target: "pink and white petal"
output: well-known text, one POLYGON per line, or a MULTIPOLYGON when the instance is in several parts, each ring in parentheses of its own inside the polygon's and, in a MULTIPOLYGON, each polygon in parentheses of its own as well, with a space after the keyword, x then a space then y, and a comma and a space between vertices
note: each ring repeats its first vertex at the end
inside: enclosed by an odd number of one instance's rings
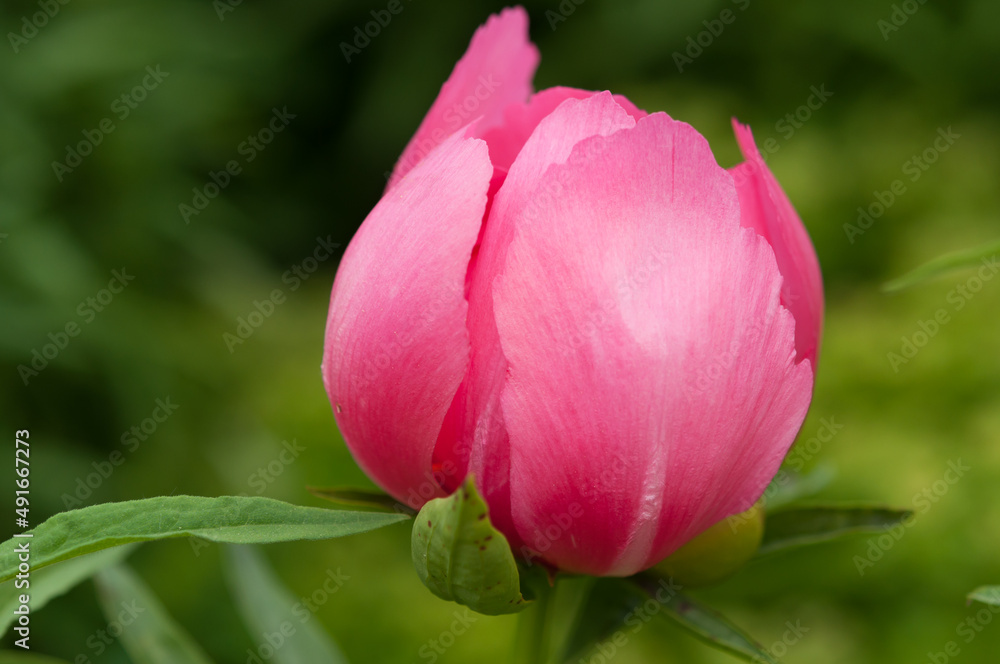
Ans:
MULTIPOLYGON (((500 347, 493 309, 493 282, 505 263, 507 247, 512 236, 511 220, 533 203, 531 197, 548 166, 566 161, 576 143, 592 136, 609 134, 634 125, 634 120, 614 99, 610 93, 604 92, 583 99, 567 98, 552 112, 544 117, 523 147, 499 191, 494 198, 470 281, 468 327, 473 349, 468 374, 451 408, 435 454, 436 464, 444 466, 449 460, 457 467, 472 473, 491 508, 491 518, 498 527, 516 541, 516 533, 509 519, 509 458, 506 429, 499 401, 501 388, 506 379, 507 363, 500 347)), ((544 225, 545 219, 536 219, 538 225, 544 225)))
POLYGON ((813 379, 809 363, 794 364, 793 320, 779 304, 780 278, 771 248, 756 233, 740 228, 738 199, 731 176, 717 164, 704 138, 689 126, 656 113, 639 121, 633 129, 580 142, 566 164, 549 167, 536 190, 536 215, 522 208, 512 217, 516 231, 494 289, 494 312, 508 376, 500 398, 510 447, 512 518, 525 543, 561 569, 597 575, 628 575, 650 566, 704 529, 756 499, 776 471, 805 415, 813 379), (557 182, 559 195, 540 195, 557 182))
POLYGON ((333 288, 325 338, 323 377, 343 437, 358 463, 374 481, 399 500, 408 501, 411 490, 425 498, 443 493, 429 480, 434 446, 446 412, 467 369, 470 347, 466 323, 468 307, 464 294, 467 267, 483 218, 492 170, 485 142, 455 135, 437 148, 374 207, 351 242, 341 262, 333 288))
POLYGON ((475 33, 466 52, 456 65, 424 119, 397 162, 387 188, 389 192, 435 146, 473 120, 482 117, 477 127, 485 131, 501 122, 503 110, 510 104, 527 100, 532 91, 532 80, 539 61, 538 50, 528 39, 528 15, 522 7, 513 7, 491 16, 475 33))
MULTIPOLYGON (((480 134, 489 144, 491 160, 498 170, 508 171, 518 154, 541 120, 547 116, 566 99, 584 99, 594 96, 596 92, 566 87, 553 87, 537 92, 525 103, 512 104, 504 111, 502 124, 480 134)), ((613 99, 636 120, 646 115, 626 98, 615 94, 613 99)))
POLYGON ((817 357, 822 330, 824 298, 821 272, 813 245, 803 224, 791 203, 759 153, 749 127, 738 123, 734 118, 733 128, 746 161, 732 169, 740 199, 743 226, 754 229, 770 243, 775 253, 779 269, 784 279, 782 302, 792 313, 796 322, 796 346, 798 359, 808 359, 814 363, 817 357))

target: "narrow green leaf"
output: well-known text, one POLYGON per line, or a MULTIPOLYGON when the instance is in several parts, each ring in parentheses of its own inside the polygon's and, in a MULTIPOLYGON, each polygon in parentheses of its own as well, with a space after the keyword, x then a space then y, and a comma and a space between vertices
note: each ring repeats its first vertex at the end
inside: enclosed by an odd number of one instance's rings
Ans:
POLYGON ((368 531, 407 519, 406 515, 332 510, 299 506, 267 498, 227 496, 213 498, 190 496, 169 496, 115 503, 101 504, 56 514, 32 530, 33 538, 13 538, 0 544, 0 582, 14 578, 19 561, 16 547, 29 543, 31 568, 36 569, 87 553, 128 543, 191 536, 222 543, 251 544, 335 538, 368 531))
POLYGON ((298 599, 284 586, 271 569, 262 553, 253 547, 245 546, 227 547, 227 563, 226 568, 228 583, 249 633, 258 647, 265 643, 264 635, 279 633, 285 639, 280 647, 274 647, 273 661, 279 664, 345 664, 345 659, 333 641, 311 613, 307 613, 298 599))
POLYGON ((783 469, 779 471, 764 493, 765 500, 764 505, 766 510, 775 510, 807 497, 813 496, 821 491, 836 477, 836 469, 831 465, 822 463, 806 474, 801 474, 783 469))
POLYGON ((109 622, 109 632, 121 630, 119 640, 134 664, 211 664, 211 660, 182 628, 177 624, 142 580, 129 568, 123 564, 100 571, 95 577, 100 601, 106 618, 109 622))
POLYGON ((766 517, 764 536, 757 555, 762 556, 786 549, 830 540, 855 533, 880 532, 904 523, 913 516, 913 511, 869 506, 810 506, 798 508, 790 508, 768 513, 766 517))
POLYGON ((65 660, 27 652, 23 653, 7 651, 0 651, 0 664, 71 664, 65 660))
POLYGON ((667 580, 650 575, 640 575, 633 578, 649 597, 654 599, 663 606, 663 614, 670 618, 708 645, 750 662, 776 664, 770 654, 748 634, 717 612, 684 595, 667 580))
POLYGON ((1000 242, 995 242, 987 245, 945 254, 926 263, 906 274, 883 285, 882 289, 886 292, 896 292, 927 281, 954 271, 976 267, 984 262, 991 263, 1000 251, 1000 242))
POLYGON ((505 536, 492 526, 488 516, 488 507, 479 495, 471 477, 450 497, 434 499, 425 504, 416 518, 411 539, 413 563, 421 580, 438 597, 457 602, 485 615, 497 615, 521 611, 527 604, 520 591, 520 578, 516 562, 505 536))
POLYGON ((26 590, 15 588, 15 579, 0 584, 0 635, 5 634, 14 623, 17 617, 13 612, 16 607, 20 605, 19 596, 26 593, 30 596, 29 606, 32 613, 39 611, 51 600, 62 595, 103 568, 119 563, 132 552, 137 545, 134 544, 82 556, 57 567, 50 567, 32 573, 30 579, 30 588, 26 590))
POLYGON ((976 601, 996 606, 1000 606, 1000 586, 982 586, 969 593, 968 598, 969 601, 976 601))
POLYGON ((335 487, 316 487, 306 486, 309 492, 318 497, 338 504, 373 508, 388 512, 394 512, 404 514, 414 515, 418 512, 384 493, 362 489, 335 487))

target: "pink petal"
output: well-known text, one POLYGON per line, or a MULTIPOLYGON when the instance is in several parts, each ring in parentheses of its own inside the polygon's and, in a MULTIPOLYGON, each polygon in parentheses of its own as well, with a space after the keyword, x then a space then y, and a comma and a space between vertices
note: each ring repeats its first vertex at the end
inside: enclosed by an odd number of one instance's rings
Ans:
POLYGON ((433 448, 446 412, 467 369, 470 346, 465 322, 468 308, 463 291, 470 255, 482 222, 492 170, 485 142, 455 135, 436 149, 374 207, 354 237, 341 262, 334 285, 326 333, 323 368, 324 380, 341 432, 356 460, 369 476, 396 498, 413 504, 411 490, 423 499, 443 494, 430 475, 433 448))
POLYGON ((799 359, 805 358, 815 362, 821 337, 824 300, 821 273, 813 245, 798 215, 777 181, 766 165, 755 144, 750 127, 739 124, 734 118, 733 127, 742 152, 747 161, 731 169, 737 186, 742 214, 741 222, 744 227, 753 228, 772 245, 784 282, 781 293, 782 304, 792 312, 796 322, 796 350, 799 359))
MULTIPOLYGON (((491 160, 496 168, 504 171, 508 170, 529 137, 542 119, 547 116, 566 99, 585 99, 599 93, 579 89, 564 87, 554 87, 537 92, 525 103, 512 104, 504 111, 502 124, 480 134, 489 145, 491 160)), ((646 115, 626 98, 615 94, 613 99, 636 120, 646 115)))
MULTIPOLYGON (((628 575, 648 567, 715 522, 751 506, 777 470, 807 411, 813 381, 810 364, 794 362, 794 319, 779 303, 781 280, 771 247, 754 232, 740 228, 740 211, 732 177, 716 163, 705 140, 689 126, 654 113, 627 130, 577 143, 567 164, 548 168, 533 196, 535 214, 523 205, 510 213, 516 230, 494 290, 494 310, 508 377, 501 399, 510 448, 512 518, 524 541, 561 569, 599 575, 628 575), (556 196, 542 193, 559 182, 556 196)), ((495 202, 491 224, 514 174, 514 168, 495 202)))
POLYGON ((491 509, 491 520, 516 543, 516 533, 509 519, 509 458, 506 430, 499 402, 500 390, 506 378, 507 364, 500 347, 493 310, 493 281, 503 266, 512 233, 511 221, 533 202, 527 195, 535 189, 547 168, 565 161, 578 141, 597 135, 605 135, 634 125, 634 120, 607 91, 581 100, 567 99, 541 121, 522 149, 493 202, 471 280, 468 325, 473 351, 468 374, 449 414, 435 453, 438 465, 449 461, 472 472, 491 509))
POLYGON ((445 138, 477 118, 482 117, 477 127, 484 132, 501 121, 504 108, 512 103, 525 101, 532 92, 532 79, 539 60, 538 50, 528 41, 528 16, 522 7, 504 9, 499 15, 493 15, 475 33, 465 54, 458 62, 417 131, 404 150, 394 169, 386 191, 391 190, 417 163, 445 138))

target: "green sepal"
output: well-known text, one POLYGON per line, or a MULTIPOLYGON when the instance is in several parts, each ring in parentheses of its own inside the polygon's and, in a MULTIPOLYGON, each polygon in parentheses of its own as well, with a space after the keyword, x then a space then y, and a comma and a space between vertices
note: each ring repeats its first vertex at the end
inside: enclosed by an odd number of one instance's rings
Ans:
POLYGON ((766 649, 743 630, 731 622, 723 615, 682 593, 679 587, 670 579, 650 574, 641 574, 633 578, 649 597, 662 605, 664 615, 674 621, 704 643, 748 662, 756 663, 776 664, 775 660, 766 649))
POLYGON ((530 603, 522 596, 519 570, 507 538, 490 523, 488 507, 479 494, 471 476, 451 496, 428 501, 416 516, 411 538, 413 564, 422 582, 438 597, 456 602, 484 615, 501 615, 522 611, 530 603))
POLYGON ((891 528, 906 525, 913 516, 913 511, 866 505, 847 505, 843 506, 807 506, 777 510, 766 515, 763 540, 757 553, 758 557, 786 549, 827 541, 858 533, 873 532, 883 532, 891 528))
POLYGON ((386 512, 392 512, 414 516, 418 511, 379 491, 346 487, 319 487, 307 486, 306 489, 315 496, 339 505, 346 505, 354 507, 364 507, 386 512))
MULTIPOLYGON (((774 664, 772 656, 748 634, 720 614, 682 593, 680 586, 671 579, 647 572, 626 579, 606 578, 596 579, 571 629, 559 659, 560 664, 574 664, 595 651, 607 659, 612 659, 617 649, 629 641, 631 635, 658 616, 669 619, 706 644, 748 662, 774 664), (602 651, 601 642, 606 644, 602 651)), ((597 654, 590 659, 598 660, 597 654)))

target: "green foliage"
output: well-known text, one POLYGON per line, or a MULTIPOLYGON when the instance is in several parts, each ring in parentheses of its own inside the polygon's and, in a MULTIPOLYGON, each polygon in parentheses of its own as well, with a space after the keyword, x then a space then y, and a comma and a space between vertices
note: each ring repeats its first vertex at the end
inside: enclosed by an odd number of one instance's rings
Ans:
POLYGON ((124 544, 181 537, 196 537, 215 542, 239 544, 252 544, 335 538, 368 531, 407 519, 405 515, 329 510, 297 506, 267 498, 171 496, 92 506, 55 515, 32 530, 33 538, 13 538, 0 544, 0 581, 11 579, 17 574, 19 560, 18 547, 29 542, 32 569, 36 569, 74 557, 124 544))
POLYGON ((984 261, 995 260, 1000 251, 1000 242, 993 242, 983 246, 953 252, 936 258, 924 264, 904 275, 887 283, 884 288, 888 292, 899 291, 941 277, 960 270, 974 268, 983 266, 984 261))
MULTIPOLYGON (((30 580, 30 599, 29 606, 32 613, 42 609, 48 602, 60 596, 106 567, 123 561, 138 546, 134 544, 88 554, 69 560, 62 564, 32 573, 30 580)), ((25 591, 16 589, 14 579, 0 583, 0 634, 5 634, 16 621, 18 616, 13 612, 19 604, 17 597, 25 591)))
POLYGON ((894 527, 900 527, 913 517, 913 511, 867 506, 806 506, 808 507, 787 508, 767 514, 763 540, 757 553, 761 556, 787 549, 830 540, 851 534, 881 532, 894 527))
MULTIPOLYGON (((0 6, 0 99, 0 419, 8 429, 32 429, 32 524, 75 506, 174 494, 263 496, 299 504, 324 505, 303 486, 371 486, 339 437, 319 374, 326 312, 338 257, 322 261, 307 280, 294 274, 323 238, 345 245, 381 194, 389 170, 485 14, 503 4, 413 0, 348 64, 340 50, 385 2, 245 0, 219 17, 214 3, 185 0, 69 2, 16 54, 6 37, 39 9, 38 0, 13 0, 0 6), (248 164, 237 148, 284 105, 298 117, 248 164), (234 158, 243 171, 188 224, 178 211, 234 158), (51 167, 106 118, 116 127, 61 183, 51 167), (247 340, 230 350, 223 338, 277 288, 287 297, 247 340), (17 371, 71 321, 82 329, 26 386, 17 371), (158 64, 171 74, 123 119, 110 106, 158 64), (136 279, 93 319, 77 312, 124 266, 136 279), (180 407, 163 423, 151 419, 156 400, 169 397, 180 407), (292 463, 281 463, 284 440, 306 448, 292 463)), ((535 87, 566 85, 624 93, 647 111, 665 111, 703 132, 723 167, 740 161, 728 122, 733 115, 752 126, 759 143, 777 142, 767 159, 814 239, 823 269, 827 308, 813 404, 792 457, 809 470, 825 463, 838 474, 816 497, 823 502, 864 500, 915 510, 914 526, 861 576, 851 558, 868 555, 869 535, 765 558, 700 597, 768 644, 781 640, 785 622, 801 619, 812 630, 780 661, 816 664, 921 662, 941 650, 975 609, 961 602, 970 588, 1000 580, 997 480, 1000 472, 1000 363, 997 336, 1000 281, 993 279, 957 312, 947 297, 970 276, 959 271, 887 297, 880 285, 936 257, 996 241, 1000 193, 1000 3, 990 0, 926 3, 886 40, 878 26, 901 2, 784 3, 755 0, 681 74, 672 58, 734 2, 562 2, 526 1, 542 58, 535 87), (953 318, 896 372, 885 358, 943 307, 953 318), (915 181, 902 169, 949 125, 962 137, 915 181), (844 231, 898 179, 906 189, 853 243, 844 231), (973 469, 941 496, 933 491, 951 459, 962 457, 973 469), (804 123, 794 117, 816 84, 835 94, 804 123), (822 417, 845 423, 833 440, 810 446, 822 417), (548 14, 563 3, 576 8, 552 29, 548 14)), ((431 597, 413 573, 407 529, 387 528, 361 537, 269 547, 267 554, 289 588, 307 594, 333 560, 353 578, 316 616, 351 660, 409 664, 453 622, 455 605, 431 597)), ((129 560, 175 617, 219 664, 243 664, 249 641, 223 585, 215 547, 193 556, 187 541, 140 548, 129 560)), ((68 662, 89 651, 86 639, 107 625, 86 583, 32 614, 34 650, 68 662)), ((720 655, 678 634, 643 628, 615 656, 615 664, 717 664, 720 655)), ((480 619, 438 659, 440 664, 502 659, 513 637, 513 618, 480 619)), ((1000 635, 996 620, 960 653, 962 664, 995 664, 1000 635)), ((0 491, 13 488, 12 462, 0 463, 0 491)), ((119 646, 100 661, 125 662, 119 646)))
POLYGON ((313 614, 285 587, 270 568, 262 553, 250 547, 227 547, 227 575, 236 603, 250 634, 256 637, 263 634, 280 634, 282 638, 281 647, 274 647, 274 661, 278 664, 310 664, 317 661, 326 664, 345 664, 346 660, 330 637, 313 618, 313 614))
POLYGON ((751 637, 719 613, 683 593, 682 588, 671 579, 650 574, 627 580, 613 579, 600 579, 595 582, 569 634, 560 662, 573 662, 593 651, 606 658, 627 645, 631 635, 636 634, 653 620, 663 617, 671 619, 685 631, 707 644, 745 661, 774 663, 774 659, 751 637))
POLYGON ((996 606, 1000 606, 1000 586, 983 586, 969 593, 968 597, 970 601, 976 601, 996 606))
POLYGON ((95 578, 105 616, 111 625, 116 625, 121 641, 131 660, 136 664, 210 664, 211 660, 167 612, 158 599, 138 576, 124 564, 100 571, 95 578))

